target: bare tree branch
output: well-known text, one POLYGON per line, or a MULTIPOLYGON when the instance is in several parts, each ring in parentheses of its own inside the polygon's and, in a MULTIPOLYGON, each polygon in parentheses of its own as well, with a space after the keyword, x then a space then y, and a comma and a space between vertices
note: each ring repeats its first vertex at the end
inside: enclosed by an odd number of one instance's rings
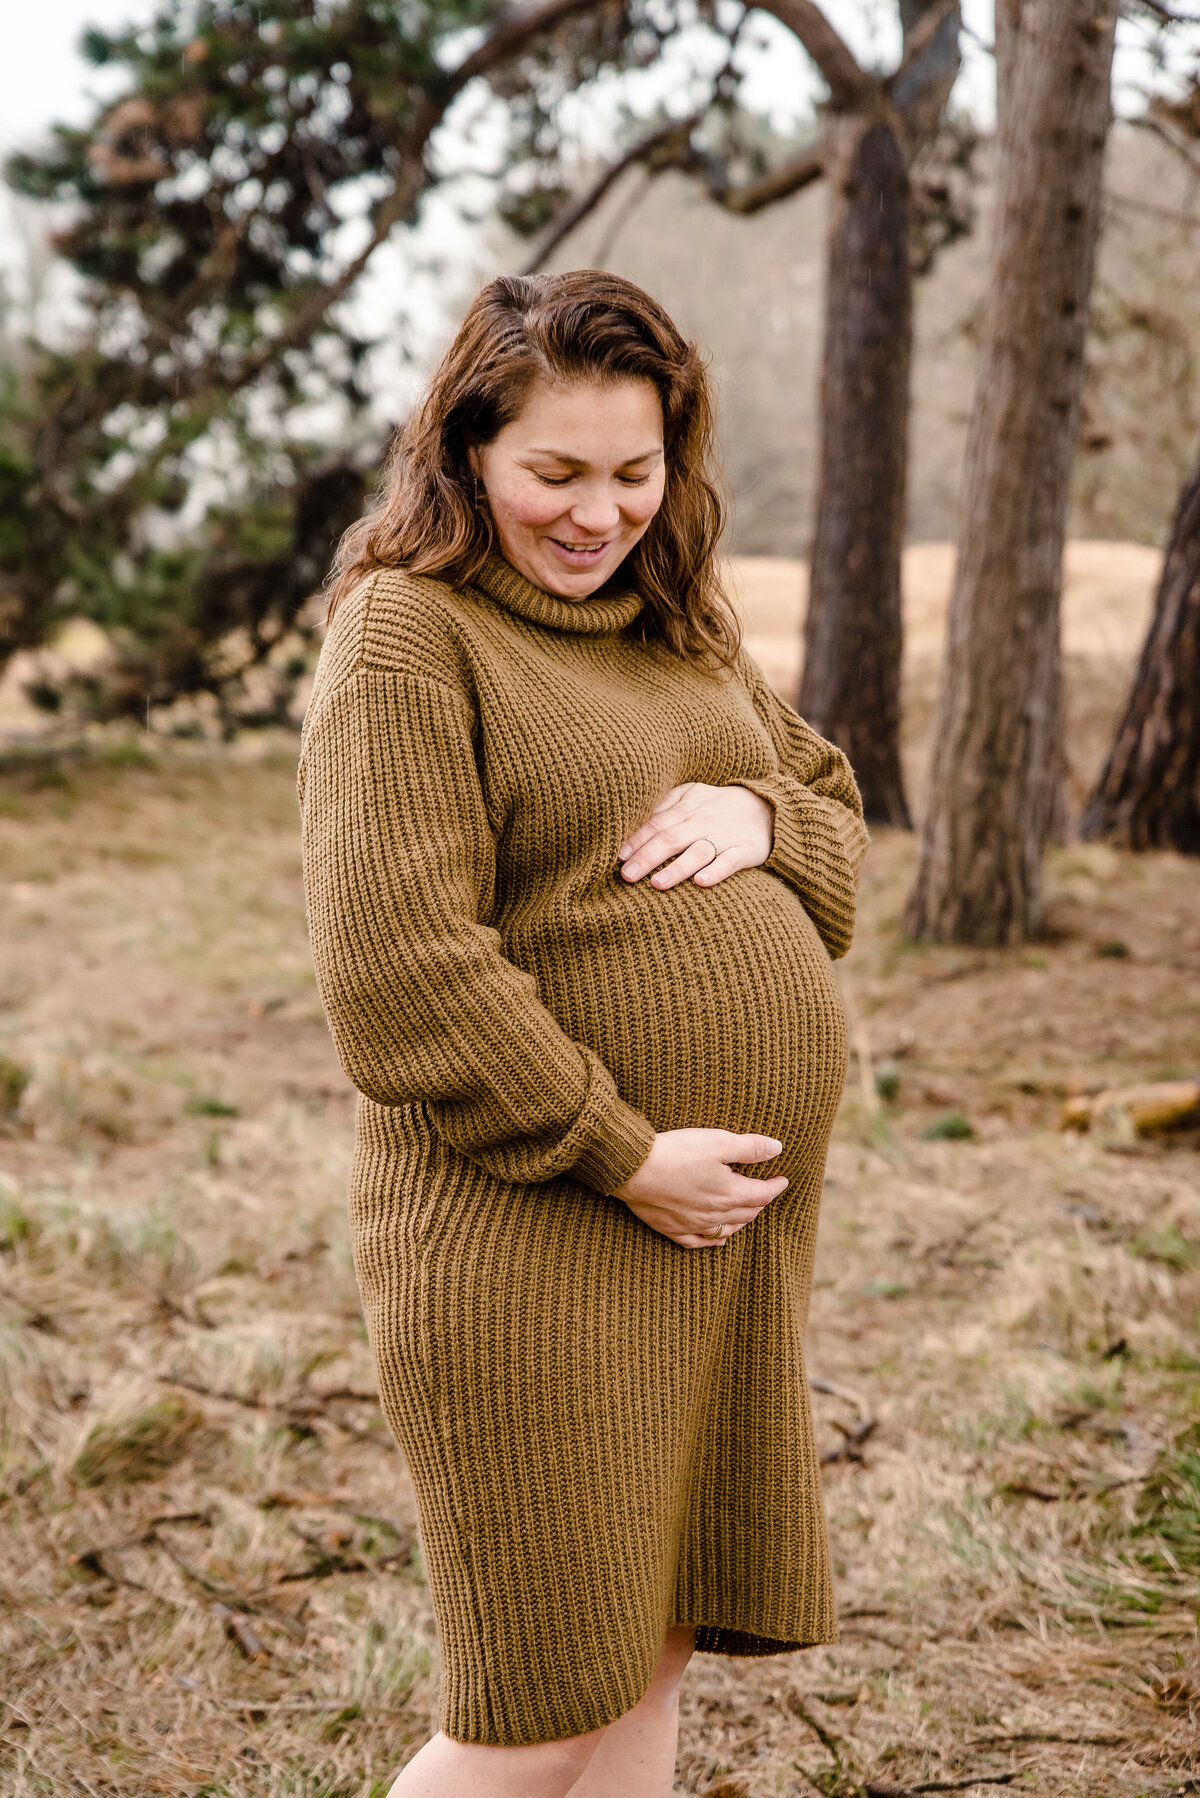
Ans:
POLYGON ((552 29, 561 22, 593 9, 597 0, 540 0, 540 5, 516 6, 498 18, 479 47, 447 76, 447 95, 442 109, 475 77, 488 71, 524 47, 530 38, 552 29))
MULTIPOLYGON (((893 88, 908 73, 925 53, 933 41, 943 29, 948 18, 961 13, 960 0, 934 0, 933 4, 926 4, 918 22, 904 33, 902 59, 896 70, 887 80, 886 85, 893 88)), ((956 30, 961 29, 961 17, 955 17, 956 30)))
POLYGON ((939 0, 926 8, 918 24, 905 34, 904 53, 899 67, 883 84, 884 90, 904 117, 911 131, 923 136, 932 121, 939 117, 958 73, 961 60, 959 42, 962 21, 959 0, 939 0))
POLYGON ((541 0, 539 5, 518 7, 502 15, 476 50, 448 75, 437 96, 424 103, 412 125, 394 184, 375 209, 371 234, 364 248, 334 279, 318 287, 289 319, 282 332, 260 348, 222 388, 229 394, 248 386, 284 350, 302 341, 356 281, 373 255, 415 203, 428 178, 423 159, 431 134, 442 121, 451 104, 468 83, 513 56, 533 38, 567 20, 592 9, 596 0, 541 0))
POLYGON ((551 222, 535 251, 521 271, 525 274, 537 273, 562 241, 592 212, 616 182, 628 169, 651 158, 656 151, 669 147, 674 139, 681 151, 703 113, 697 112, 686 119, 672 121, 653 130, 637 141, 602 171, 589 186, 565 204, 551 222))
POLYGON ((1161 0, 1134 0, 1135 5, 1144 11, 1153 14, 1163 25, 1193 25, 1199 22, 1196 15, 1188 15, 1177 12, 1161 0))
POLYGON ((757 9, 773 15, 794 34, 817 67, 830 89, 831 103, 836 111, 871 102, 878 93, 878 85, 872 76, 862 68, 851 50, 813 0, 756 0, 757 9))
POLYGON ((823 139, 795 158, 752 183, 721 190, 710 187, 711 196, 727 210, 740 215, 752 215, 768 205, 797 192, 820 179, 824 173, 828 151, 827 143, 823 139))
POLYGON ((1129 122, 1137 127, 1151 132, 1168 145, 1189 167, 1195 173, 1200 173, 1200 156, 1185 139, 1177 136, 1164 125, 1162 121, 1149 112, 1145 114, 1131 116, 1129 122))

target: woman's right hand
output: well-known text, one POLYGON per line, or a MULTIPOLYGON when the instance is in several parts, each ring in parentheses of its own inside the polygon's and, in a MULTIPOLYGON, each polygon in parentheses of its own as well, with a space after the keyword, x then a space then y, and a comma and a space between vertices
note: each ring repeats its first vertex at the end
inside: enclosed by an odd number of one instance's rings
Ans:
POLYGON ((688 1128, 658 1133, 646 1160, 615 1193, 643 1223, 685 1248, 717 1247, 752 1219, 787 1187, 788 1179, 781 1175, 760 1179, 736 1173, 728 1164, 765 1162, 782 1152, 782 1142, 771 1137, 707 1128, 688 1128), (725 1234, 719 1238, 712 1234, 725 1225, 725 1234))

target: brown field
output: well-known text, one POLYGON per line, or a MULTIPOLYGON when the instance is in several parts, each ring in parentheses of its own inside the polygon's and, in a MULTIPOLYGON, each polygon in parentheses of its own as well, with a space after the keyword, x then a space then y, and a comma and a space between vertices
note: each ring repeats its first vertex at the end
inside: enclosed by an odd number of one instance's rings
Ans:
MULTIPOLYGON (((0 1788, 7 1797, 363 1798, 380 1793, 431 1724, 437 1656, 407 1474, 377 1411, 344 1224, 353 1109, 317 1006, 303 926, 290 738, 217 745, 103 735, 81 748, 25 744, 0 770, 0 877, 6 950, 0 969, 0 1788)), ((1045 1798, 1123 1798, 1200 1791, 1200 1663, 1195 1634, 1200 1537, 1200 1135, 1063 1134, 1058 1113, 1068 1092, 1195 1071, 1200 1060, 1200 911, 1196 863, 1070 844, 1051 854, 1052 934, 1032 949, 979 953, 906 944, 899 921, 914 854, 909 838, 880 831, 865 867, 859 940, 841 967, 857 1048, 830 1161, 809 1344, 844 1622, 839 1646, 756 1663, 699 1658, 687 1678, 680 1790, 713 1798, 1011 1789, 1045 1798)), ((1146 550, 1076 545, 1067 607, 1074 795, 1095 771, 1140 633, 1155 564, 1146 550)), ((936 545, 909 552, 908 753, 918 791, 949 559, 936 545)), ((795 564, 749 563, 740 572, 754 646, 785 693, 801 576, 795 564)))

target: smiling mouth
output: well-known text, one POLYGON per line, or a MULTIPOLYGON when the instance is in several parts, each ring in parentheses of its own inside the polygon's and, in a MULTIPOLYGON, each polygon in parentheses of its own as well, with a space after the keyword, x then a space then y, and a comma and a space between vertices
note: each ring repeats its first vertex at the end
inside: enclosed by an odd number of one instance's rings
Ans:
POLYGON ((586 555, 595 556, 606 550, 609 546, 610 540, 603 540, 599 542, 590 542, 576 543, 551 537, 550 541, 559 549, 572 556, 582 556, 586 555))

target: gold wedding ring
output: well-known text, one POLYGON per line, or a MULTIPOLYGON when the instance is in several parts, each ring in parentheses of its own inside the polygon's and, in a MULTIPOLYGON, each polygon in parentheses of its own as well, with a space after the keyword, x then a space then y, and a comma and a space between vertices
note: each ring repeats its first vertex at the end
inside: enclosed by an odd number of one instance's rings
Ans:
POLYGON ((713 1240, 721 1240, 730 1232, 732 1227, 726 1224, 721 1224, 717 1229, 708 1231, 701 1233, 707 1238, 713 1240))

